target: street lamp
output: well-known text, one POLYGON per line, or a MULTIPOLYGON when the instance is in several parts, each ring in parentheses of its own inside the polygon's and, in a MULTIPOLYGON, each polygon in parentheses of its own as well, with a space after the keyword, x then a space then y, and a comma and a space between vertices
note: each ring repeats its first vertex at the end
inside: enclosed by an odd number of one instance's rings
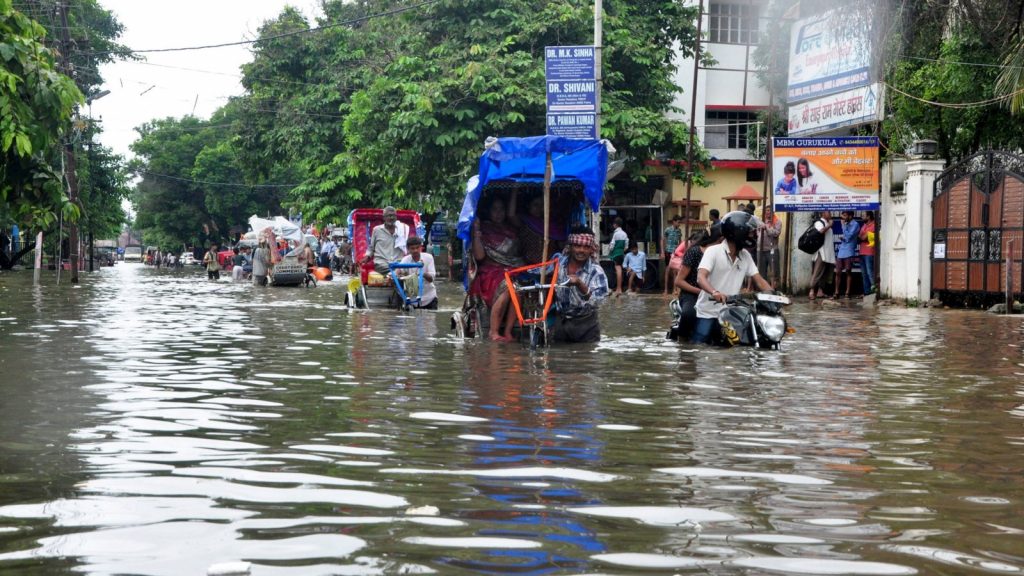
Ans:
POLYGON ((111 93, 109 90, 101 90, 87 97, 86 103, 91 106, 92 102, 108 95, 111 93))
MULTIPOLYGON (((110 90, 100 90, 89 95, 86 99, 86 103, 88 107, 89 123, 89 139, 87 151, 87 155, 89 162, 89 181, 91 188, 90 192, 94 192, 95 188, 94 167, 92 163, 91 149, 93 133, 91 129, 93 124, 91 107, 91 103, 110 94, 110 90)), ((94 241, 93 224, 90 216, 89 221, 89 272, 95 271, 94 258, 94 241)))

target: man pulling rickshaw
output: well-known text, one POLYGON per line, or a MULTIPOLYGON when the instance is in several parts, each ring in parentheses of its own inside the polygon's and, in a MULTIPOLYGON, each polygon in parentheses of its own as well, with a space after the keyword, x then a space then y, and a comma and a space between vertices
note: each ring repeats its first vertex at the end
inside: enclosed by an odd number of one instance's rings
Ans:
POLYGON ((594 257, 599 252, 592 232, 587 225, 590 214, 599 208, 607 173, 607 156, 611 146, 605 141, 545 137, 488 139, 480 161, 480 173, 470 181, 458 224, 458 236, 463 240, 468 263, 465 269, 466 302, 452 319, 457 332, 467 335, 488 335, 492 340, 509 341, 518 325, 521 338, 528 333, 533 344, 539 331, 545 341, 574 342, 593 342, 601 338, 596 305, 607 295, 607 278, 594 257), (559 252, 562 245, 567 245, 564 254, 559 252))

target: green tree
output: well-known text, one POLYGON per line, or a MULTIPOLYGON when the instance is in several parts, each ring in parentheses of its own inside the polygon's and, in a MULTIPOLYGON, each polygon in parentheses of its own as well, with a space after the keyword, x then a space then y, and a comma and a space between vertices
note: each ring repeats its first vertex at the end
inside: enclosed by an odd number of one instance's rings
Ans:
POLYGON ((108 239, 116 237, 126 222, 126 216, 121 203, 129 197, 131 190, 127 165, 124 159, 109 148, 92 142, 92 134, 89 135, 86 145, 77 151, 78 165, 80 169, 80 201, 82 208, 81 224, 83 232, 91 239, 108 239))
POLYGON ((886 46, 887 66, 886 81, 900 91, 890 90, 887 97, 891 111, 883 125, 883 133, 893 149, 901 151, 916 139, 926 138, 937 140, 939 156, 955 162, 986 147, 1020 149, 1024 144, 1024 132, 1020 121, 1012 117, 1009 109, 1000 105, 1000 64, 1013 45, 1012 39, 1020 34, 1021 18, 1019 9, 1007 14, 1005 3, 992 0, 967 0, 933 3, 920 1, 908 3, 897 16, 886 46))
POLYGON ((250 215, 279 211, 283 187, 253 181, 251 176, 257 169, 246 169, 237 150, 237 138, 232 131, 238 107, 228 106, 218 111, 208 122, 190 116, 180 119, 169 118, 148 123, 139 128, 140 138, 131 146, 137 157, 132 168, 140 177, 133 200, 137 215, 136 228, 142 231, 145 242, 163 248, 174 248, 228 238, 231 228, 245 225, 250 215))
POLYGON ((3 62, 0 72, 0 226, 15 222, 27 229, 47 229, 55 222, 58 210, 63 210, 70 216, 76 216, 76 211, 63 194, 59 179, 47 160, 47 153, 59 147, 62 131, 68 124, 76 104, 82 101, 82 95, 71 80, 57 72, 53 53, 43 45, 44 31, 40 25, 14 9, 10 0, 0 0, 0 58, 3 62))
MULTIPOLYGON (((72 205, 64 193, 60 173, 63 138, 77 142, 94 128, 77 119, 75 109, 83 100, 82 94, 94 93, 101 81, 98 71, 100 65, 125 55, 125 48, 113 42, 123 29, 111 12, 100 7, 97 0, 63 0, 62 6, 68 13, 68 34, 71 44, 62 50, 60 44, 62 30, 55 0, 1 0, 0 5, 3 23, 0 27, 0 58, 6 63, 0 70, 0 84, 20 95, 0 100, 0 129, 13 137, 0 136, 5 155, 2 186, 13 191, 4 191, 0 205, 0 228, 12 222, 28 229, 48 230, 55 226, 56 215, 61 212, 69 220, 76 220, 87 209, 94 221, 119 221, 123 215, 117 199, 124 195, 120 183, 112 181, 99 186, 97 176, 87 174, 90 163, 80 164, 77 171, 79 180, 93 182, 91 198, 72 205), (70 68, 74 70, 74 82, 58 72, 55 53, 64 51, 70 68), (115 190, 115 197, 101 201, 97 195, 115 190), (36 128, 28 130, 18 124, 33 124, 36 128)), ((14 264, 20 255, 0 263, 6 267, 14 264)), ((112 171, 104 169, 101 174, 112 175, 112 171)))
POLYGON ((190 116, 180 119, 168 118, 149 122, 137 129, 141 137, 130 146, 137 156, 132 168, 142 179, 137 183, 133 202, 137 216, 135 224, 146 243, 166 248, 202 243, 211 237, 219 239, 219 234, 205 206, 205 193, 201 187, 193 183, 192 173, 196 158, 207 144, 216 144, 216 129, 207 127, 208 123, 190 116))
MULTIPOLYGON (((252 112, 240 121, 239 150, 244 165, 259 161, 263 177, 304 183, 291 192, 289 202, 309 219, 338 222, 351 207, 390 204, 410 206, 426 212, 458 206, 466 179, 473 173, 484 140, 490 135, 537 135, 545 131, 545 107, 543 49, 546 45, 589 44, 592 40, 592 2, 580 0, 553 2, 537 0, 451 0, 384 18, 369 18, 349 27, 336 24, 400 7, 394 0, 327 1, 316 32, 302 33, 310 27, 297 11, 287 10, 261 28, 252 63, 244 67, 246 93, 241 108, 252 112)), ((695 35, 696 8, 665 0, 606 1, 602 134, 638 167, 657 153, 686 156, 687 125, 667 119, 675 93, 675 45, 688 55, 695 35)))

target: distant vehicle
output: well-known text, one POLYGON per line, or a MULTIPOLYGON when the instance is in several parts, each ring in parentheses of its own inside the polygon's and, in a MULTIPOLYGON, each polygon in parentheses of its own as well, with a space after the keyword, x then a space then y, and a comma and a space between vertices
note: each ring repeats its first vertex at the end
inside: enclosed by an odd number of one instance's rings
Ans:
POLYGON ((113 266, 115 262, 115 248, 110 248, 102 247, 96 249, 93 254, 94 260, 99 266, 113 266))
POLYGON ((180 257, 182 265, 197 265, 198 263, 194 256, 191 252, 183 252, 180 257))
POLYGON ((127 246, 124 250, 124 262, 133 262, 142 263, 142 246, 127 246))

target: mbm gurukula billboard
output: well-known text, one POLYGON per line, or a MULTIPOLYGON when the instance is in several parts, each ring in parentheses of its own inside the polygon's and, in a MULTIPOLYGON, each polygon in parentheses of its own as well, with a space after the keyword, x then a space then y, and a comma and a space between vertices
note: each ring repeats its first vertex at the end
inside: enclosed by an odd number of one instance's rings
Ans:
POLYGON ((773 138, 772 167, 776 181, 772 188, 775 211, 812 211, 875 210, 879 209, 879 139, 872 137, 837 137, 773 138))

